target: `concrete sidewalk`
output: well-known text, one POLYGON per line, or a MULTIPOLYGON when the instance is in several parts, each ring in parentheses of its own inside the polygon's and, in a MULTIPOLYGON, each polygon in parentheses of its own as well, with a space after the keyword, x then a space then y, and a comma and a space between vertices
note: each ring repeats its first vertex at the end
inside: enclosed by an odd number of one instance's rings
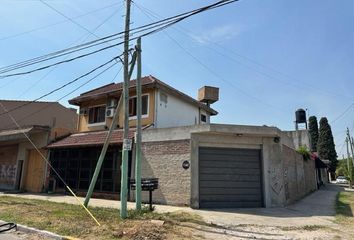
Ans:
MULTIPOLYGON (((344 189, 332 184, 328 184, 317 191, 306 197, 295 204, 282 208, 263 208, 241 209, 224 209, 202 210, 197 210, 187 207, 183 207, 160 205, 155 205, 155 211, 161 213, 182 211, 200 215, 206 222, 226 226, 232 226, 248 224, 253 225, 276 226, 289 226, 293 227, 311 225, 329 226, 333 224, 335 213, 335 199, 338 192, 344 189)), ((73 204, 78 204, 74 197, 58 195, 38 194, 29 194, 25 193, 19 194, 8 194, 0 193, 0 196, 12 196, 30 199, 46 200, 55 202, 73 204)), ((120 205, 120 201, 114 200, 91 199, 90 206, 99 207, 103 207, 119 209, 120 205)), ((130 202, 127 207, 134 210, 135 204, 130 202)), ((83 202, 84 198, 78 198, 83 202)))
MULTIPOLYGON (((79 205, 78 201, 72 196, 67 195, 47 194, 38 194, 22 193, 12 194, 0 192, 0 196, 9 196, 18 197, 26 199, 45 200, 60 203, 74 204, 79 205)), ((99 207, 119 209, 120 207, 120 201, 116 200, 112 200, 100 199, 92 198, 89 203, 89 206, 94 207, 99 207)), ((191 211, 190 207, 182 207, 162 205, 155 205, 155 211, 162 213, 180 211, 191 211)), ((135 209, 135 202, 128 202, 128 209, 135 209)), ((79 197, 77 198, 83 203, 85 198, 79 197)))

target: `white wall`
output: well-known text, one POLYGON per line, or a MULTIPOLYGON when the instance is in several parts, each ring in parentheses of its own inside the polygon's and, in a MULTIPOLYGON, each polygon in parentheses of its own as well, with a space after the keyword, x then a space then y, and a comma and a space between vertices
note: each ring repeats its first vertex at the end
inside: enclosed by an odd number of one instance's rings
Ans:
POLYGON ((156 109, 155 107, 156 112, 155 114, 156 118, 155 123, 155 127, 159 128, 174 127, 194 125, 200 123, 200 118, 199 114, 202 113, 207 116, 207 123, 210 123, 210 115, 203 110, 199 110, 199 108, 170 94, 159 89, 156 92, 156 109), (167 95, 167 101, 165 101, 167 95), (162 96, 164 93, 165 97, 162 96))

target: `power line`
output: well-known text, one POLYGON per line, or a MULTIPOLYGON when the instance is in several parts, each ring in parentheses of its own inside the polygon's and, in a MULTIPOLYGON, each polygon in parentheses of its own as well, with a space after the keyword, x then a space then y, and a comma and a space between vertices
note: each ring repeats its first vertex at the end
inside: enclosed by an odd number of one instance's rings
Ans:
MULTIPOLYGON (((124 31, 114 34, 76 46, 66 49, 61 50, 48 54, 38 57, 7 66, 0 69, 0 74, 1 74, 31 65, 36 64, 43 61, 47 61, 57 57, 69 54, 89 48, 112 41, 122 37, 117 37, 125 33, 124 31)), ((152 29, 158 27, 159 28, 146 33, 139 36, 135 38, 131 39, 132 40, 152 34, 192 16, 208 10, 214 9, 235 2, 239 0, 223 0, 216 3, 194 10, 193 10, 157 21, 152 23, 146 24, 142 26, 131 29, 129 33, 134 34, 152 29)), ((101 49, 105 50, 111 47, 117 46, 117 43, 109 47, 101 49)))
MULTIPOLYGON (((98 39, 101 38, 98 35, 91 31, 87 28, 81 24, 69 17, 54 7, 48 3, 42 0, 38 0, 42 3, 54 11, 70 21, 77 26, 81 28, 98 39)), ((105 43, 108 44, 109 46, 109 43, 105 43)))
POLYGON ((54 11, 68 20, 77 26, 83 29, 94 36, 98 38, 100 37, 96 35, 96 34, 92 32, 87 28, 80 24, 78 22, 67 16, 65 14, 58 10, 48 3, 42 0, 40 0, 40 2, 48 7, 54 11))
MULTIPOLYGON (((43 80, 52 72, 56 69, 58 65, 57 65, 53 67, 53 68, 40 78, 33 84, 18 96, 22 96, 37 85, 37 84, 43 80)), ((96 31, 108 21, 118 12, 116 11, 112 11, 114 12, 105 19, 98 25, 91 31, 94 32, 96 31)), ((87 34, 85 34, 82 36, 77 40, 72 44, 74 44, 78 41, 79 41, 83 38, 82 42, 83 42, 90 36, 87 34)), ((67 57, 62 60, 65 60, 69 57, 67 57)), ((72 45, 71 43, 69 46, 72 45)))
POLYGON ((349 105, 350 106, 346 108, 344 112, 343 112, 334 119, 331 123, 332 124, 333 124, 338 120, 344 116, 354 105, 354 103, 352 103, 349 105))
MULTIPOLYGON (((60 101, 78 90, 92 81, 106 72, 118 63, 116 62, 114 62, 114 63, 103 70, 99 73, 82 84, 77 87, 73 90, 61 97, 54 101, 49 103, 42 108, 41 108, 36 111, 29 114, 18 120, 16 121, 20 122, 44 110, 54 104, 60 101)), ((115 79, 120 71, 120 69, 117 74, 114 76, 113 80, 115 79)), ((13 125, 8 125, 3 128, 7 128, 11 126, 13 125)))
MULTIPOLYGON (((39 71, 61 64, 70 62, 87 56, 97 53, 112 47, 117 46, 122 44, 124 42, 120 42, 122 43, 117 44, 101 49, 85 54, 72 58, 65 60, 60 61, 49 65, 38 68, 28 71, 17 73, 5 75, 1 75, 0 78, 5 78, 15 76, 24 75, 39 71)), ((114 61, 116 59, 115 57, 114 61)))
MULTIPOLYGON (((205 39, 205 43, 206 42, 213 44, 226 51, 227 55, 215 49, 208 46, 203 46, 223 56, 228 58, 229 60, 237 62, 237 63, 258 73, 259 74, 275 80, 280 81, 288 85, 301 89, 306 88, 319 92, 324 93, 328 96, 337 96, 347 98, 354 99, 354 98, 348 96, 319 89, 318 86, 312 86, 307 83, 300 85, 295 82, 300 82, 299 80, 272 67, 268 66, 246 56, 240 54, 233 50, 234 49, 227 48, 216 42, 210 41, 209 39, 205 39), (268 69, 291 80, 293 81, 290 82, 276 76, 271 75, 265 72, 258 69, 245 64, 241 61, 235 59, 229 56, 230 52, 237 56, 244 59, 253 64, 263 68, 264 69, 268 69)), ((135 5, 143 12, 145 11, 156 18, 161 18, 161 16, 149 9, 138 4, 134 2, 135 5)), ((174 28, 174 29, 192 39, 196 39, 190 35, 192 32, 183 27, 179 26, 174 28)))
MULTIPOLYGON (((247 96, 251 98, 268 106, 268 107, 275 108, 282 111, 283 109, 268 103, 261 99, 257 97, 252 95, 245 91, 235 86, 232 82, 228 81, 216 72, 209 67, 198 58, 185 48, 175 39, 169 34, 166 32, 164 32, 168 38, 172 41, 179 47, 188 55, 193 59, 201 66, 217 78, 230 85, 238 91, 247 96)), ((147 17, 151 19, 147 14, 137 3, 133 2, 147 17)))
MULTIPOLYGON (((11 112, 21 108, 37 101, 54 93, 66 87, 67 86, 72 84, 80 79, 85 77, 99 69, 112 62, 116 60, 117 59, 121 59, 119 58, 123 55, 122 54, 118 56, 117 56, 106 62, 88 72, 64 84, 59 87, 54 89, 47 93, 31 101, 25 103, 9 110, 8 112, 11 112)), ((1 113, 0 116, 6 114, 7 112, 3 113, 1 113)))
POLYGON ((1 102, 0 101, 0 105, 6 114, 8 114, 9 117, 25 137, 35 149, 37 152, 46 163, 53 171, 66 187, 69 191, 75 198, 78 202, 85 210, 94 221, 100 226, 100 224, 97 220, 92 214, 82 203, 77 197, 65 181, 55 169, 50 162, 39 149, 36 145, 31 139, 23 130, 16 120, 1 102))
POLYGON ((114 83, 115 80, 121 71, 123 67, 123 65, 122 65, 119 70, 118 70, 116 74, 113 78, 111 82, 112 83, 114 83))
MULTIPOLYGON (((70 20, 65 20, 50 24, 32 29, 19 33, 7 36, 0 38, 0 42, 1 41, 13 38, 30 33, 40 30, 44 29, 58 25, 62 23, 68 22, 70 20)), ((117 2, 112 4, 111 4, 101 8, 94 10, 88 12, 74 17, 71 18, 73 19, 78 19, 85 16, 101 11, 105 9, 110 8, 114 6, 122 3, 117 2)))

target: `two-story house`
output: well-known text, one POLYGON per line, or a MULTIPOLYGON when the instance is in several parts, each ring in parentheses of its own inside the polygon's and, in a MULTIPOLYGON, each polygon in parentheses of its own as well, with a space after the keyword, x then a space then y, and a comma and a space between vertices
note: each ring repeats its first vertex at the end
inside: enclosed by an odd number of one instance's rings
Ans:
MULTIPOLYGON (((210 124, 210 117, 218 113, 209 106, 218 98, 217 89, 210 87, 201 88, 198 93, 198 101, 184 94, 149 75, 142 80, 143 102, 143 117, 141 173, 142 178, 159 178, 159 188, 153 193, 153 202, 174 205, 184 205, 198 208, 276 207, 293 203, 316 189, 316 168, 314 160, 306 160, 296 151, 297 145, 292 134, 288 134, 275 127, 220 124, 210 124)), ((84 93, 69 102, 80 107, 78 126, 79 132, 49 145, 51 162, 69 186, 79 194, 85 195, 89 185, 118 100, 122 92, 122 84, 110 84, 84 93)), ((117 128, 114 132, 94 190, 94 196, 119 198, 121 172, 120 171, 121 161, 123 112, 119 109, 119 119, 117 128)), ((135 81, 130 81, 130 137, 133 138, 135 131, 136 112, 135 81)), ((49 189, 59 192, 65 189, 63 184, 52 174, 49 189)), ((128 177, 135 175, 133 150, 129 158, 128 177)), ((146 191, 142 193, 143 202, 150 199, 146 191)), ((130 200, 134 200, 134 193, 130 192, 130 200)), ((303 143, 307 143, 306 130, 303 143)))
MULTIPOLYGON (((92 176, 103 144, 112 120, 117 104, 122 93, 123 83, 116 84, 112 83, 84 93, 73 99, 69 100, 70 104, 79 106, 78 132, 51 144, 47 147, 51 150, 51 158, 52 164, 69 185, 73 189, 84 194, 88 188, 92 176)), ((218 113, 210 107, 209 103, 213 103, 217 99, 218 88, 207 87, 215 92, 214 100, 206 103, 195 99, 181 92, 152 76, 142 77, 142 122, 143 128, 162 128, 206 124, 210 123, 210 117, 218 113)), ((120 188, 120 174, 122 138, 123 114, 123 109, 119 109, 119 114, 118 123, 112 137, 102 169, 95 188, 95 193, 106 193, 119 192, 120 188)), ((134 79, 130 84, 129 115, 130 135, 131 139, 134 135, 136 124, 136 83, 134 79)), ((64 185, 53 174, 50 183, 50 188, 54 187, 57 192, 64 188, 64 185)), ((205 99, 203 88, 198 95, 201 100, 205 99)), ((114 195, 118 198, 118 193, 114 195)))

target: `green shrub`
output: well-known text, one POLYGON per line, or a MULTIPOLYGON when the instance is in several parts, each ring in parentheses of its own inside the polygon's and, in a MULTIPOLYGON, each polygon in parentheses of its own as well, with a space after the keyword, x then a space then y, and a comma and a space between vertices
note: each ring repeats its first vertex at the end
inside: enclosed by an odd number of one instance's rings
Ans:
POLYGON ((298 153, 302 155, 304 160, 306 161, 310 160, 311 156, 311 154, 307 147, 305 146, 300 146, 297 150, 298 153))

